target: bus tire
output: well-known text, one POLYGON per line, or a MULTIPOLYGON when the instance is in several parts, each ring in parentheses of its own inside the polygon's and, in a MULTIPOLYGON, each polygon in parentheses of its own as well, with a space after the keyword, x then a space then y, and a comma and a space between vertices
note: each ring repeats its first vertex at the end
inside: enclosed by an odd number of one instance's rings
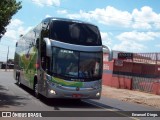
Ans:
POLYGON ((77 102, 81 102, 83 100, 81 99, 76 99, 77 102))
POLYGON ((34 85, 34 96, 38 99, 39 99, 39 95, 40 97, 38 90, 38 85, 37 80, 35 80, 34 85))
POLYGON ((16 80, 18 80, 18 75, 16 71, 16 80))
POLYGON ((78 103, 82 101, 82 99, 78 98, 80 99, 72 99, 74 103, 78 103))
POLYGON ((17 78, 17 85, 20 86, 21 86, 21 82, 20 75, 18 75, 17 78))

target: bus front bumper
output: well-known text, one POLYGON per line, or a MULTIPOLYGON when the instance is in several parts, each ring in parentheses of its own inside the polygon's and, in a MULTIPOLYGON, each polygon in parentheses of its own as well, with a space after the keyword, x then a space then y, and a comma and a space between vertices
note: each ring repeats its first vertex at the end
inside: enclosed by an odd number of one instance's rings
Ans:
POLYGON ((93 88, 85 88, 71 87, 59 85, 52 85, 48 83, 47 86, 47 93, 46 97, 49 98, 64 98, 79 99, 100 99, 101 95, 101 91, 102 89, 101 87, 97 89, 93 88))

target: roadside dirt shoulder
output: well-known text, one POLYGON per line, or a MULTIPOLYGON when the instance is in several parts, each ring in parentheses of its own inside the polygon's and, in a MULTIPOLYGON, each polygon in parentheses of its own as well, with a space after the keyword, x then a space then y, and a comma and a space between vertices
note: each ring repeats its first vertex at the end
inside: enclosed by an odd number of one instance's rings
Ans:
POLYGON ((107 96, 105 97, 113 98, 123 101, 131 102, 135 103, 142 104, 154 107, 160 109, 160 96, 158 95, 153 94, 149 93, 145 93, 143 92, 130 90, 124 89, 119 89, 107 86, 104 86, 103 84, 102 89, 102 96, 107 96))

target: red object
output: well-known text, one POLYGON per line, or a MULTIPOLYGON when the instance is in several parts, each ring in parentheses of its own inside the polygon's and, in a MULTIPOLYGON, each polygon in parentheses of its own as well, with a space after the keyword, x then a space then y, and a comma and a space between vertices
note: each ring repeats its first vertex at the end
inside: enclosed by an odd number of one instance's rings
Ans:
POLYGON ((154 94, 160 95, 160 83, 155 83, 157 82, 153 83, 152 92, 154 94))
POLYGON ((39 67, 39 64, 37 63, 36 62, 35 66, 38 70, 39 67))
POLYGON ((132 79, 118 76, 112 76, 112 74, 103 74, 102 80, 102 84, 105 85, 117 88, 130 89, 131 91, 132 87, 132 79))
POLYGON ((119 85, 119 81, 117 77, 112 77, 111 86, 111 87, 120 88, 119 85))
POLYGON ((131 71, 131 69, 133 65, 134 64, 125 62, 124 67, 126 68, 124 68, 120 66, 114 66, 114 61, 110 62, 104 61, 103 72, 102 80, 102 84, 105 85, 117 88, 130 89, 132 89, 132 80, 129 78, 128 78, 121 76, 116 75, 116 76, 112 74, 114 69, 118 70, 127 71, 131 71))
POLYGON ((111 86, 112 85, 111 80, 112 82, 112 74, 103 74, 102 80, 102 84, 105 85, 111 86))
POLYGON ((81 98, 82 96, 82 94, 73 94, 72 97, 75 98, 81 98))

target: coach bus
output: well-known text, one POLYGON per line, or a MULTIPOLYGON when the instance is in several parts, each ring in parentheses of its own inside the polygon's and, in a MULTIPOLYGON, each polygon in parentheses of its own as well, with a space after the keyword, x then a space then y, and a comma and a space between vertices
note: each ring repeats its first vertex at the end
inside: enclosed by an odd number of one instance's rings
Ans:
POLYGON ((42 95, 48 98, 58 98, 93 99, 100 99, 101 95, 102 85, 103 57, 103 49, 102 42, 100 34, 98 27, 94 25, 89 23, 76 20, 50 17, 45 19, 39 24, 25 35, 21 36, 16 45, 14 72, 14 77, 17 81, 18 86, 22 84, 32 89, 34 93, 37 98, 42 95))

